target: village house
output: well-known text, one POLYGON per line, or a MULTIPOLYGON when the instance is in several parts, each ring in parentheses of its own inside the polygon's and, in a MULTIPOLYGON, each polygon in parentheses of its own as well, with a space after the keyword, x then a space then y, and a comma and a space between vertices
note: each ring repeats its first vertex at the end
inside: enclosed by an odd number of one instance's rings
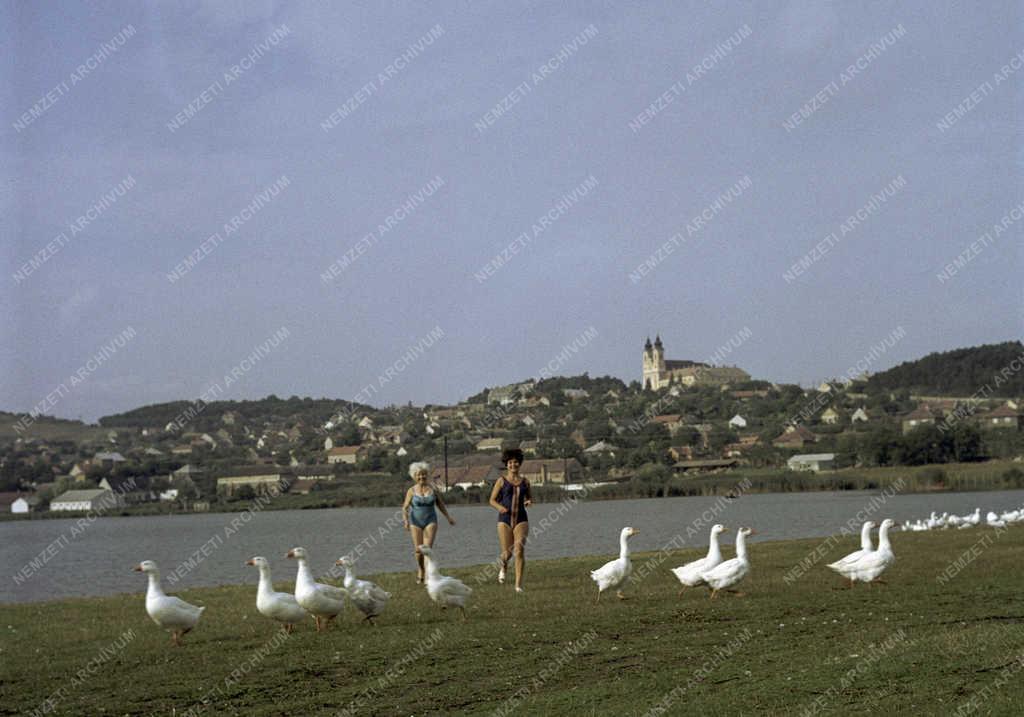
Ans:
POLYGON ((820 454, 800 454, 790 457, 787 462, 787 466, 790 470, 816 472, 835 469, 835 453, 822 453, 820 454))
MULTIPOLYGON (((473 487, 482 487, 492 485, 502 473, 501 467, 494 465, 461 465, 448 467, 448 488, 456 487, 467 489, 473 487)), ((443 474, 439 481, 443 486, 443 474)))
POLYGON ((308 481, 327 481, 332 480, 335 476, 334 468, 330 465, 298 465, 291 469, 293 474, 297 480, 308 481))
POLYGON ((920 404, 915 410, 903 417, 901 421, 902 431, 905 434, 923 425, 934 425, 938 417, 935 411, 927 404, 920 404))
POLYGON ((98 487, 112 492, 121 498, 125 504, 136 504, 158 500, 158 494, 150 489, 151 478, 147 476, 106 476, 99 481, 98 487))
POLYGON ((97 511, 118 507, 123 504, 120 496, 106 489, 69 490, 50 502, 50 512, 74 512, 97 511))
POLYGON ((834 425, 838 423, 840 419, 840 415, 833 407, 829 407, 821 414, 820 419, 821 423, 829 425, 834 425))
POLYGON ((585 448, 583 452, 589 454, 595 454, 608 453, 614 456, 615 452, 621 450, 616 446, 603 440, 601 440, 586 448, 585 448))
POLYGON ((576 458, 564 459, 541 459, 526 459, 520 469, 520 474, 533 484, 537 485, 574 483, 581 480, 583 472, 583 467, 576 458))
POLYGON ((364 457, 365 453, 364 447, 359 445, 350 445, 346 446, 337 446, 328 450, 326 454, 328 464, 346 463, 347 464, 355 464, 364 457))
POLYGON ((258 495, 267 494, 286 490, 292 479, 291 471, 272 465, 259 465, 239 469, 231 474, 217 478, 216 483, 218 494, 228 497, 234 496, 244 486, 250 487, 258 495))
POLYGON ((1024 426, 1024 415, 1019 410, 1008 405, 1004 404, 989 412, 981 415, 977 419, 980 426, 988 428, 995 428, 1019 430, 1024 426))
POLYGON ((735 467, 739 462, 735 459, 704 459, 700 460, 686 460, 677 462, 672 466, 676 473, 688 474, 697 473, 707 473, 720 472, 735 467))
POLYGON ((655 423, 663 425, 668 431, 670 436, 674 436, 683 426, 682 416, 679 414, 664 414, 654 416, 652 420, 655 423))
POLYGON ((733 428, 738 429, 746 428, 748 424, 747 420, 740 414, 736 414, 729 420, 728 425, 733 428))
POLYGON ((678 446, 673 446, 667 449, 669 456, 676 462, 686 460, 692 460, 694 456, 693 447, 688 445, 682 445, 678 446))
POLYGON ((475 449, 479 451, 490 451, 488 450, 500 451, 502 448, 503 438, 484 438, 475 444, 475 449))
POLYGON ((801 448, 808 443, 812 443, 817 441, 815 434, 805 427, 801 425, 788 425, 782 434, 772 440, 773 445, 780 448, 801 448))
POLYGON ((20 495, 10 504, 10 510, 12 514, 26 514, 35 510, 39 503, 39 498, 34 495, 20 495))
POLYGON ((869 418, 867 413, 864 407, 859 407, 851 416, 850 421, 851 423, 864 422, 868 422, 869 418))

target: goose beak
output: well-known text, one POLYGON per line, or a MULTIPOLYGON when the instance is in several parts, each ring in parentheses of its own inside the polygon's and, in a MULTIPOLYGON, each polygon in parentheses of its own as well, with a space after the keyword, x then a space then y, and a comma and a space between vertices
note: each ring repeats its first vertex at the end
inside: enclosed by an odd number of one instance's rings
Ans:
POLYGON ((343 565, 343 560, 339 559, 337 561, 336 559, 335 565, 338 566, 343 565))
POLYGON ((143 571, 141 565, 136 565, 133 569, 133 571, 137 572, 141 572, 143 571))
POLYGON ((253 566, 255 565, 254 561, 250 559, 251 560, 247 560, 245 564, 248 566, 253 566))
POLYGON ((751 535, 755 535, 759 533, 756 530, 752 529, 750 529, 749 534, 751 535))
POLYGON ((295 557, 294 550, 289 550, 285 557, 288 558, 293 558, 295 557))

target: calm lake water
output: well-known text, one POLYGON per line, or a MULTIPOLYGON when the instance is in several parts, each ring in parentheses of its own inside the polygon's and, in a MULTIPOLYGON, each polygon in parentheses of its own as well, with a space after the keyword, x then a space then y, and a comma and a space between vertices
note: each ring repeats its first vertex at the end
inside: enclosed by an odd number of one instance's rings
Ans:
MULTIPOLYGON (((294 580, 295 563, 284 558, 289 548, 301 545, 309 551, 315 574, 324 574, 338 557, 360 547, 359 569, 362 574, 414 570, 411 541, 392 508, 348 508, 327 510, 267 511, 251 514, 247 523, 228 513, 143 517, 100 518, 78 530, 75 519, 0 522, 0 602, 33 602, 71 597, 145 592, 145 578, 131 569, 143 559, 155 560, 163 571, 165 588, 171 593, 192 587, 244 583, 256 585, 256 570, 243 564, 250 556, 263 555, 270 559, 275 581, 294 580), (198 560, 172 585, 167 577, 193 555, 198 560)), ((750 494, 733 501, 699 497, 579 502, 570 507, 556 503, 538 504, 530 508, 531 533, 527 557, 546 558, 579 555, 609 556, 617 552, 619 529, 630 524, 643 531, 630 542, 636 551, 657 550, 717 504, 721 512, 715 520, 732 528, 745 524, 758 529, 757 541, 828 536, 880 496, 877 492, 750 494), (552 522, 546 530, 540 527, 545 516, 552 522)), ((442 519, 436 544, 442 566, 451 567, 486 563, 497 556, 496 513, 486 506, 453 506, 451 511, 458 524, 452 528, 442 519)), ((977 507, 998 512, 1024 506, 1024 490, 991 492, 899 495, 889 497, 871 518, 891 517, 899 521, 926 517, 931 510, 965 514, 977 507)), ((689 543, 696 547, 706 545, 707 527, 700 521, 701 535, 689 543)))

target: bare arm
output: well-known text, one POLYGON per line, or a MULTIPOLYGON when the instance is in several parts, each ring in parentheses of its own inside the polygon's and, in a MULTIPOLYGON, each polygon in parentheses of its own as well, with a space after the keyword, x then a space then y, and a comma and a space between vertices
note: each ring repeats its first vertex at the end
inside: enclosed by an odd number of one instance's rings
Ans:
POLYGON ((438 510, 443 514, 448 521, 450 525, 455 525, 455 521, 452 518, 448 512, 445 504, 440 494, 436 490, 435 492, 436 502, 438 510))
POLYGON ((497 501, 497 497, 504 479, 500 476, 495 482, 490 495, 489 504, 500 513, 505 513, 508 509, 506 508, 497 501))
POLYGON ((403 521, 404 528, 408 530, 409 528, 409 521, 408 514, 412 499, 413 489, 410 487, 407 491, 402 507, 403 521))
POLYGON ((525 481, 526 485, 524 505, 526 507, 532 506, 532 489, 529 481, 525 481))

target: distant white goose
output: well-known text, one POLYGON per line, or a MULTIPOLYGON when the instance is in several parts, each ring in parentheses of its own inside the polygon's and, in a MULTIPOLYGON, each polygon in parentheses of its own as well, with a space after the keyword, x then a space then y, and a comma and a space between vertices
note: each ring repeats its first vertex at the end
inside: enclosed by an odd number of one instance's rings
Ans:
POLYGON ((838 560, 826 566, 849 579, 851 588, 853 584, 853 580, 847 576, 845 570, 850 566, 857 562, 860 558, 873 551, 873 546, 871 536, 871 530, 877 525, 872 521, 867 521, 862 525, 861 538, 861 549, 853 552, 838 560))
POLYGON ((1003 520, 993 511, 988 511, 986 518, 986 523, 989 527, 1002 528, 1006 527, 1007 521, 1003 520))
POLYGON ((870 583, 875 581, 884 582, 878 580, 881 575, 896 559, 891 546, 888 533, 890 529, 896 525, 893 520, 886 518, 881 524, 879 531, 879 540, 877 549, 867 554, 845 569, 844 573, 850 580, 870 583))
POLYGON ((599 600, 601 593, 608 589, 615 588, 620 599, 626 598, 619 589, 633 571, 629 555, 628 539, 639 532, 636 528, 626 527, 620 531, 620 553, 618 558, 607 563, 597 570, 591 571, 590 576, 596 582, 598 589, 597 600, 599 600))
POLYGON ((710 597, 714 598, 720 590, 730 588, 737 584, 748 574, 750 567, 746 545, 746 537, 756 533, 753 529, 740 527, 737 532, 736 543, 737 556, 731 560, 725 561, 710 570, 703 573, 702 578, 713 588, 710 597))
POLYGON ((296 599, 292 594, 274 591, 269 562, 265 557, 256 556, 246 562, 246 565, 259 567, 259 581, 256 605, 259 613, 284 624, 286 632, 291 633, 295 625, 299 624, 305 620, 309 615, 298 603, 296 599))
POLYGON ((181 637, 193 629, 198 622, 205 607, 199 607, 186 602, 178 597, 166 595, 161 587, 159 570, 156 562, 145 560, 133 569, 148 574, 148 586, 146 596, 146 610, 151 619, 162 628, 171 630, 173 645, 180 646, 181 637))
POLYGON ((296 547, 289 551, 285 557, 296 559, 298 563, 298 568, 295 587, 295 597, 298 604, 315 617, 317 632, 327 628, 329 624, 343 609, 345 592, 342 588, 316 582, 307 563, 308 555, 304 548, 296 547))
POLYGON ((723 561, 718 538, 719 534, 727 530, 722 524, 714 524, 710 530, 709 543, 709 548, 706 556, 678 567, 671 569, 683 587, 679 590, 681 595, 686 586, 695 587, 705 584, 702 573, 715 567, 723 561))
POLYGON ((344 588, 350 600, 365 615, 364 619, 369 621, 373 624, 373 619, 381 614, 389 601, 391 595, 373 582, 357 579, 353 569, 353 561, 347 557, 341 557, 335 563, 344 569, 344 588))
POLYGON ((461 581, 453 577, 441 575, 438 565, 434 557, 433 549, 425 545, 420 545, 419 550, 424 557, 425 571, 425 584, 429 597, 443 609, 452 606, 458 607, 462 612, 463 618, 466 618, 465 605, 473 590, 461 581))

